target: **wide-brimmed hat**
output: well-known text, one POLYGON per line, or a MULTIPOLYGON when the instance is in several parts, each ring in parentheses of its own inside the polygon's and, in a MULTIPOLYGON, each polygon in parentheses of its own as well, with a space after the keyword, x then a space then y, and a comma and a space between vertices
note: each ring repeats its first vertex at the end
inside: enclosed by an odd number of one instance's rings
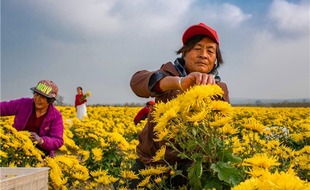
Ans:
POLYGON ((210 27, 206 25, 203 23, 198 23, 200 24, 193 25, 188 28, 184 33, 182 39, 183 44, 185 44, 189 40, 196 35, 200 35, 201 34, 205 35, 209 37, 213 40, 219 45, 219 39, 216 31, 210 27))
POLYGON ((39 81, 36 87, 29 88, 32 90, 37 93, 42 94, 40 95, 44 96, 48 98, 52 98, 56 99, 58 92, 58 88, 56 84, 52 81, 48 80, 43 80, 39 81))

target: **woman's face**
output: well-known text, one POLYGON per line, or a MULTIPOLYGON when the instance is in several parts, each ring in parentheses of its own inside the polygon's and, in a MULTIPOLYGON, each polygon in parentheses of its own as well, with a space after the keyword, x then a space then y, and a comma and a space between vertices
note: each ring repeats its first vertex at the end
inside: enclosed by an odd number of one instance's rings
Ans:
POLYGON ((81 88, 77 88, 77 93, 79 94, 83 93, 82 92, 81 88))
POLYGON ((36 110, 37 109, 46 109, 48 108, 49 104, 46 97, 41 95, 42 94, 39 94, 35 92, 34 91, 34 95, 33 97, 36 110))
POLYGON ((194 72, 209 73, 213 69, 216 59, 216 50, 217 44, 212 40, 207 37, 206 37, 202 39, 202 40, 195 44, 195 46, 189 51, 185 53, 183 57, 185 61, 185 63, 186 69, 188 73, 194 72))

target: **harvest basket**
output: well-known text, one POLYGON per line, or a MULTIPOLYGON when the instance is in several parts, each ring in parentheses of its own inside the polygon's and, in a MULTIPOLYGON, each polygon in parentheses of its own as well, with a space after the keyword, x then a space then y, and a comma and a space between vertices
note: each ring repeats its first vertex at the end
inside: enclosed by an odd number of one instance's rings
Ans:
POLYGON ((49 169, 48 167, 36 168, 31 168, 19 167, 15 168, 5 167, 0 167, 0 172, 1 176, 0 183, 0 189, 3 190, 47 190, 48 188, 48 173, 49 169))

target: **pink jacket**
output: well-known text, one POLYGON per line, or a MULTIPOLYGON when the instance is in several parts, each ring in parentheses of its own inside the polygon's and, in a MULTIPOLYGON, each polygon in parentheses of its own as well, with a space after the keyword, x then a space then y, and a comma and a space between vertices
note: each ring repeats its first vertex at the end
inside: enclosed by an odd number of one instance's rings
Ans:
MULTIPOLYGON (((42 145, 39 145, 41 148, 48 151, 50 156, 53 157, 54 155, 54 151, 60 148, 64 143, 63 137, 64 127, 61 113, 57 110, 53 104, 50 104, 45 118, 42 124, 38 135, 43 138, 44 142, 42 145)), ((23 98, 9 101, 0 102, 0 110, 1 108, 0 116, 15 116, 14 121, 13 127, 20 131, 24 129, 33 111, 34 107, 33 98, 23 98)))

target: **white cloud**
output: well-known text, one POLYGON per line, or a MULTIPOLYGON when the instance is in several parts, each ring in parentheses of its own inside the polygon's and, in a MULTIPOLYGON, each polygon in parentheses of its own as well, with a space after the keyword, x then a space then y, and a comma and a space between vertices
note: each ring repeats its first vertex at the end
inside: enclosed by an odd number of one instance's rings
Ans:
MULTIPOLYGON (((40 79, 47 78, 55 80, 61 90, 61 95, 65 97, 65 102, 70 103, 74 102, 75 88, 80 85, 93 92, 93 97, 89 100, 89 104, 107 103, 144 102, 144 99, 135 96, 131 90, 128 83, 133 73, 141 69, 156 70, 162 64, 168 61, 173 61, 176 57, 174 52, 181 44, 181 34, 189 24, 204 22, 217 30, 220 36, 221 48, 225 62, 220 74, 224 82, 228 83, 232 97, 273 98, 287 98, 304 97, 309 94, 306 90, 305 84, 309 84, 309 73, 306 68, 308 64, 309 71, 309 35, 303 35, 296 38, 277 38, 277 34, 272 33, 270 23, 259 22, 267 15, 263 13, 257 14, 253 12, 246 13, 242 8, 245 4, 221 4, 216 1, 176 0, 133 0, 79 0, 51 1, 32 0, 24 1, 10 0, 10 5, 15 4, 10 14, 3 17, 4 23, 11 23, 13 27, 3 28, 3 39, 8 39, 2 45, 3 51, 2 68, 4 77, 2 83, 3 94, 1 98, 18 97, 29 92, 29 88, 22 92, 12 92, 13 81, 23 90, 40 79), (32 39, 22 43, 15 37, 21 36, 25 39, 32 39), (8 48, 17 43, 15 48, 8 48), (15 78, 23 78, 22 82, 15 78), (12 33, 11 28, 15 29, 12 33)), ((281 5, 293 5, 286 2, 274 1, 272 10, 281 5)), ((273 18, 277 23, 281 23, 281 16, 273 18)))
MULTIPOLYGON (((249 53, 243 57, 246 61, 244 62, 243 71, 241 82, 238 85, 248 88, 250 85, 256 87, 251 89, 246 96, 256 98, 276 98, 281 97, 286 98, 291 97, 296 98, 309 97, 309 90, 310 81, 309 64, 310 60, 309 55, 309 37, 305 36, 297 39, 283 39, 279 40, 271 33, 267 31, 260 31, 254 36, 250 46, 246 47, 249 49, 249 53)), ((236 89, 241 88, 237 86, 236 89)))
POLYGON ((282 0, 274 0, 270 8, 269 13, 269 17, 275 22, 278 29, 285 32, 307 34, 309 35, 310 13, 310 4, 305 2, 301 2, 298 4, 289 3, 289 2, 282 0))
POLYGON ((150 1, 139 0, 135 1, 125 0, 112 0, 104 1, 90 0, 86 1, 80 0, 75 1, 62 1, 60 4, 59 1, 34 1, 30 3, 37 10, 42 9, 40 14, 49 16, 51 20, 54 20, 66 30, 76 31, 85 35, 92 36, 114 35, 121 32, 130 31, 140 26, 144 26, 143 30, 148 30, 153 32, 159 30, 163 30, 167 27, 172 27, 182 16, 186 12, 192 1, 184 0, 174 0, 168 1, 164 0, 150 1))
POLYGON ((212 2, 204 1, 202 2, 204 3, 199 4, 195 7, 196 6, 191 6, 188 11, 186 16, 185 17, 186 19, 193 20, 193 19, 197 22, 196 20, 199 19, 198 22, 202 21, 213 26, 218 25, 222 25, 226 27, 235 27, 239 26, 244 22, 252 17, 252 16, 253 15, 244 13, 241 8, 233 4, 227 3, 220 4, 212 2), (187 15, 192 15, 188 17, 187 15))
POLYGON ((241 9, 238 7, 234 5, 228 3, 224 3, 222 6, 222 10, 220 15, 219 13, 220 20, 229 25, 233 26, 237 26, 241 24, 243 22, 251 18, 251 14, 247 14, 243 13, 241 9))

